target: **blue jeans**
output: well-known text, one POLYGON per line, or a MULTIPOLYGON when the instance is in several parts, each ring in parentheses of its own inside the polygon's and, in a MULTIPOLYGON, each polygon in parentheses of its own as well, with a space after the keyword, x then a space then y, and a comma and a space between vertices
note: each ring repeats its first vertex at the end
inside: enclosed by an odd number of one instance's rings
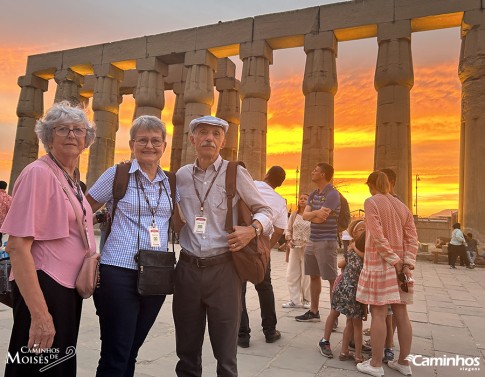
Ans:
POLYGON ((165 299, 165 295, 153 296, 141 296, 137 291, 137 271, 108 265, 100 265, 100 287, 95 291, 94 301, 99 318, 101 338, 101 351, 96 376, 98 377, 105 376, 130 377, 134 375, 135 365, 138 352, 154 322, 160 310, 165 299))

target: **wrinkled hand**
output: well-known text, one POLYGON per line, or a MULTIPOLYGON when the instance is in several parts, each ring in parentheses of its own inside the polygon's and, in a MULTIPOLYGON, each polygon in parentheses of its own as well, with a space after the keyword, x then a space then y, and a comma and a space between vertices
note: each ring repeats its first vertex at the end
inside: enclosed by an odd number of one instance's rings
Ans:
POLYGON ((255 229, 251 226, 234 226, 234 232, 227 235, 229 247, 230 252, 236 252, 240 250, 250 242, 255 236, 255 229))
POLYGON ((52 318, 50 314, 46 313, 45 315, 37 316, 32 316, 31 320, 31 324, 29 332, 29 336, 28 347, 32 349, 37 353, 41 353, 41 350, 50 348, 52 346, 55 334, 56 333, 52 318))

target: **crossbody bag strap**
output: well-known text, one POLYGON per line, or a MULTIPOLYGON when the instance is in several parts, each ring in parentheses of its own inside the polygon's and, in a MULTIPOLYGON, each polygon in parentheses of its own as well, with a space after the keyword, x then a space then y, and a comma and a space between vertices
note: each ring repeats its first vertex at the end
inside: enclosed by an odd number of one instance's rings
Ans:
POLYGON ((86 254, 90 252, 89 243, 88 243, 86 230, 82 223, 82 221, 79 215, 71 196, 70 197, 68 189, 62 184, 62 183, 57 173, 54 169, 47 161, 41 160, 42 161, 50 168, 60 185, 62 189, 66 195, 73 209, 80 231, 84 246, 86 250, 86 254))
POLYGON ((232 202, 236 192, 236 181, 238 161, 228 161, 225 181, 227 201, 227 208, 225 224, 225 230, 230 233, 232 233, 234 229, 233 228, 233 209, 232 202))
MULTIPOLYGON (((176 177, 175 173, 168 171, 163 170, 169 181, 171 204, 169 199, 169 203, 171 212, 170 220, 169 218, 168 238, 170 238, 170 232, 172 236, 171 238, 172 250, 175 253, 175 240, 176 236, 174 222, 174 218, 175 210, 177 205, 176 200, 176 177)), ((164 186, 166 191, 168 197, 168 192, 164 186)))

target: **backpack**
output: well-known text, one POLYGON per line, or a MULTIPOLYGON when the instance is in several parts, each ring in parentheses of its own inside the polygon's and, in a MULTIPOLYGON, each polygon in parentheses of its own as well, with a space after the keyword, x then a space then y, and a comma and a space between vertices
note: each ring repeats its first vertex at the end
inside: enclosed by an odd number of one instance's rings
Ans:
POLYGON ((351 221, 350 207, 349 206, 347 199, 337 190, 339 194, 341 206, 339 215, 337 221, 338 233, 342 232, 342 231, 347 229, 351 221))
MULTIPOLYGON (((109 235, 119 200, 120 200, 125 196, 128 185, 129 179, 129 171, 131 167, 131 160, 126 162, 122 162, 116 165, 116 170, 113 182, 112 192, 113 194, 113 204, 110 219, 107 224, 105 240, 107 240, 109 235)), ((176 190, 176 177, 174 173, 167 171, 163 170, 167 176, 169 180, 169 184, 171 192, 171 197, 173 205, 172 208, 172 215, 173 215, 176 204, 175 194, 176 190)))

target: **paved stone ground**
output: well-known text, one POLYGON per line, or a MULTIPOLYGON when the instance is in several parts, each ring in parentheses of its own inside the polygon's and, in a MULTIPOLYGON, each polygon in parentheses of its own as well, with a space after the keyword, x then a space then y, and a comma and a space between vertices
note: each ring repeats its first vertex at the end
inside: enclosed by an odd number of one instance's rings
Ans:
MULTIPOLYGON (((419 259, 415 274, 416 280, 415 303, 409 307, 413 328, 413 338, 412 353, 427 356, 460 356, 480 357, 480 371, 465 371, 455 366, 441 367, 413 366, 413 376, 451 376, 485 376, 485 333, 483 324, 485 319, 485 269, 466 270, 463 266, 451 271, 444 263, 437 264, 419 259)), ((288 295, 285 275, 286 269, 283 253, 272 250, 273 277, 279 329, 283 335, 280 341, 268 345, 260 328, 259 300, 252 284, 248 285, 247 301, 252 329, 251 346, 246 349, 239 348, 238 361, 240 376, 282 377, 289 376, 309 377, 314 376, 362 376, 351 361, 343 362, 338 360, 343 329, 344 319, 341 319, 339 328, 332 335, 331 341, 335 359, 326 359, 317 351, 317 343, 323 331, 324 321, 329 310, 328 283, 324 281, 320 305, 321 323, 297 323, 293 316, 304 313, 303 309, 282 309, 281 305, 288 300, 288 295)), ((148 338, 141 350, 136 370, 136 376, 173 376, 176 360, 173 323, 171 309, 172 298, 168 297, 148 338)), ((85 300, 78 347, 78 377, 94 376, 100 348, 98 324, 92 300, 85 300)), ((12 322, 11 313, 7 308, 0 305, 0 354, 5 355, 12 322)), ((216 366, 207 336, 203 351, 203 376, 214 376, 216 366)), ((401 374, 384 366, 385 376, 398 376, 401 374)), ((2 374, 6 363, 2 355, 0 370, 2 374)), ((363 327, 368 327, 371 322, 366 322, 363 327)))

